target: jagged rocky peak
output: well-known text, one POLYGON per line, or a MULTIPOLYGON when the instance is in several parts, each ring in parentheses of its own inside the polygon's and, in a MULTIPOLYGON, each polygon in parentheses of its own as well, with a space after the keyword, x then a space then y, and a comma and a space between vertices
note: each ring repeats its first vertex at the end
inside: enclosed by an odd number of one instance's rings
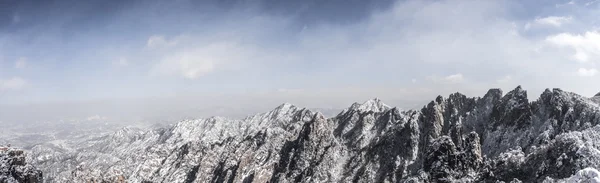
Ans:
POLYGON ((525 90, 519 85, 516 88, 509 92, 501 99, 503 103, 507 104, 507 105, 503 107, 508 107, 507 109, 513 108, 516 107, 522 107, 523 105, 527 105, 529 102, 527 96, 527 91, 525 90))
POLYGON ((485 99, 488 98, 493 98, 497 100, 501 98, 503 95, 503 91, 501 89, 497 88, 491 88, 493 89, 489 89, 487 93, 485 94, 483 98, 485 99))
POLYGON ((501 99, 503 104, 504 104, 504 110, 511 111, 509 110, 518 109, 523 109, 528 107, 529 105, 529 101, 527 96, 527 92, 528 91, 524 90, 520 85, 513 90, 509 92, 501 99))
POLYGON ((314 113, 314 119, 317 120, 323 120, 327 119, 324 114, 318 111, 314 113))
POLYGON ((273 110, 274 112, 281 113, 286 113, 290 111, 293 111, 298 108, 297 107, 289 103, 284 103, 280 105, 273 110))
POLYGON ((548 88, 547 87, 541 95, 543 97, 549 95, 553 94, 552 93, 552 91, 548 88))
POLYGON ((600 92, 598 92, 598 93, 593 96, 595 97, 600 97, 600 92))
POLYGON ((280 118, 284 116, 291 116, 302 109, 299 108, 289 103, 283 103, 268 113, 267 113, 272 119, 276 119, 280 118))
POLYGON ((519 85, 513 90, 509 92, 501 99, 499 104, 495 106, 493 110, 491 115, 492 121, 495 127, 502 125, 512 126, 515 125, 522 127, 528 124, 530 119, 532 115, 531 106, 529 103, 527 96, 527 92, 519 85))
POLYGON ((350 112, 350 113, 361 112, 384 112, 390 109, 391 109, 391 107, 382 102, 379 98, 374 98, 361 103, 363 104, 356 102, 354 103, 349 107, 345 109, 338 114, 338 116, 346 114, 350 112))
POLYGON ((378 98, 374 98, 366 101, 363 103, 359 105, 353 104, 351 108, 353 108, 356 110, 364 112, 372 111, 373 112, 383 112, 389 109, 390 109, 390 107, 384 103, 378 98))
POLYGON ((456 92, 449 95, 448 98, 444 98, 443 96, 439 95, 435 98, 436 99, 432 101, 425 107, 432 107, 437 105, 441 105, 445 107, 447 105, 453 105, 451 106, 458 105, 462 105, 466 100, 470 100, 473 98, 468 97, 462 93, 456 92))
POLYGON ((540 98, 541 102, 543 102, 547 104, 549 104, 557 97, 555 96, 560 96, 562 92, 562 90, 558 88, 555 88, 551 90, 548 88, 541 94, 540 98))
POLYGON ((443 96, 439 95, 438 95, 435 100, 436 103, 441 104, 443 102, 444 98, 443 96))
POLYGON ((600 102, 600 97, 597 97, 587 98, 572 92, 564 91, 558 88, 554 88, 551 92, 550 89, 546 89, 542 94, 539 101, 537 102, 541 102, 546 106, 550 107, 571 106, 572 104, 579 103, 583 101, 589 101, 590 98, 592 101, 599 100, 600 102))
POLYGON ((528 91, 524 90, 520 85, 518 86, 514 89, 508 93, 506 94, 509 96, 511 96, 515 98, 527 98, 527 92, 528 91))

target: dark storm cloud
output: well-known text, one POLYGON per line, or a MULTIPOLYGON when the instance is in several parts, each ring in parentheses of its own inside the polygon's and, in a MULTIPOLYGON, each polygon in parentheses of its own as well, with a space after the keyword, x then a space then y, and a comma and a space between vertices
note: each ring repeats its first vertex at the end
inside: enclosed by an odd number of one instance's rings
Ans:
POLYGON ((277 0, 261 0, 255 1, 233 0, 226 1, 220 1, 220 4, 228 7, 257 3, 261 11, 273 15, 290 16, 295 18, 300 23, 306 24, 323 23, 345 24, 359 21, 370 15, 374 11, 378 11, 386 9, 392 6, 394 0, 313 0, 299 1, 277 0))
POLYGON ((115 13, 124 9, 131 5, 134 1, 117 2, 119 1, 103 1, 97 0, 87 1, 65 0, 50 0, 46 1, 24 0, 9 0, 2 3, 1 25, 5 31, 18 31, 22 29, 37 26, 45 26, 49 24, 53 24, 57 26, 64 26, 65 29, 73 28, 84 29, 88 27, 92 24, 104 22, 113 17, 115 13))
POLYGON ((240 11, 254 11, 254 13, 263 13, 270 16, 282 16, 292 18, 298 26, 308 26, 321 23, 340 24, 347 24, 362 20, 373 11, 386 9, 393 4, 393 0, 311 0, 301 1, 279 0, 216 0, 194 1, 142 1, 132 0, 128 1, 96 0, 85 1, 71 0, 50 0, 46 1, 28 0, 1 0, 0 5, 0 31, 7 32, 20 31, 28 27, 53 25, 67 33, 74 31, 84 30, 106 25, 115 19, 124 18, 119 16, 130 11, 148 10, 141 12, 135 19, 153 18, 152 16, 174 17, 190 15, 201 15, 216 19, 225 14, 236 13, 240 11))

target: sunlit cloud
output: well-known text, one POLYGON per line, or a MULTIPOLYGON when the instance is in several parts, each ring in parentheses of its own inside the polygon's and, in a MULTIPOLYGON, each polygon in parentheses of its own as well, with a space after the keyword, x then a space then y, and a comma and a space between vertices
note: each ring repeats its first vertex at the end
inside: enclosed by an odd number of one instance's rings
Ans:
POLYGON ((595 61, 599 61, 600 57, 600 33, 596 31, 589 31, 582 34, 563 33, 547 37, 547 41, 557 46, 569 48, 574 51, 572 58, 580 62, 587 62, 592 60, 595 61))
POLYGON ((456 84, 464 82, 465 78, 464 77, 461 73, 456 73, 458 74, 454 74, 442 77, 435 76, 435 75, 429 76, 426 78, 436 84, 456 84))
POLYGON ((234 64, 248 58, 248 51, 234 43, 222 42, 224 43, 216 43, 204 46, 200 46, 196 48, 183 48, 172 53, 166 53, 160 62, 154 65, 151 72, 156 74, 160 74, 170 76, 179 76, 188 79, 195 79, 211 73, 220 68, 221 66, 226 68, 230 64, 234 64))
POLYGON ((588 77, 595 76, 598 72, 598 70, 594 68, 588 69, 584 68, 580 68, 578 71, 578 74, 581 76, 588 77))
POLYGON ((542 25, 546 25, 558 27, 562 26, 562 25, 570 22, 570 21, 574 18, 570 17, 554 16, 550 16, 548 17, 540 18, 536 18, 535 21, 535 23, 542 25))
POLYGON ((124 67, 129 66, 129 62, 128 59, 122 57, 120 58, 116 59, 118 60, 113 61, 113 65, 119 67, 124 67))
POLYGON ((497 83, 502 83, 500 84, 507 83, 508 83, 512 81, 512 76, 508 75, 505 76, 497 80, 497 83))
POLYGON ((464 78, 462 74, 458 73, 459 74, 450 75, 445 77, 444 79, 446 82, 453 83, 460 83, 464 81, 464 78))
POLYGON ((167 40, 164 36, 160 35, 154 35, 150 37, 149 37, 146 44, 146 47, 151 48, 162 48, 176 45, 178 41, 174 40, 167 40))

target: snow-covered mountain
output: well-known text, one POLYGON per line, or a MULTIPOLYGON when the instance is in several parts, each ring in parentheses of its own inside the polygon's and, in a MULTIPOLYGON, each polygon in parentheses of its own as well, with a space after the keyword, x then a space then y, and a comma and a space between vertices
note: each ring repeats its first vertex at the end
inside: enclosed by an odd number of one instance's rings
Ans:
POLYGON ((600 118, 599 95, 589 98, 557 89, 544 91, 536 101, 529 101, 525 90, 518 87, 504 95, 500 89, 491 89, 482 97, 468 97, 459 93, 455 93, 446 98, 439 96, 421 109, 404 111, 388 106, 378 99, 372 99, 361 104, 355 103, 332 118, 327 118, 319 112, 286 104, 281 105, 271 111, 237 120, 218 117, 182 121, 170 127, 147 130, 125 128, 106 136, 81 141, 67 149, 55 143, 39 144, 31 149, 31 161, 44 172, 45 180, 49 182, 288 182, 521 182, 575 182, 600 180, 600 134, 600 118))
POLYGON ((26 160, 26 156, 23 150, 13 148, 5 147, 0 147, 0 183, 38 183, 43 181, 42 172, 30 164, 26 160))

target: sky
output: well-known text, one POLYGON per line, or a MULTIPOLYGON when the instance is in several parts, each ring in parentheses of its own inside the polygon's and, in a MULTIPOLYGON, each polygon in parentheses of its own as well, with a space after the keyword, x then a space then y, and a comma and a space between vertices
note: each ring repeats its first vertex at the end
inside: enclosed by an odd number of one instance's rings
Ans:
POLYGON ((482 96, 490 88, 501 88, 507 92, 519 85, 529 91, 529 97, 534 100, 546 88, 560 88, 589 97, 600 91, 600 27, 600 1, 596 0, 489 0, 485 1, 457 0, 324 0, 288 1, 266 0, 221 0, 193 1, 185 0, 163 1, 148 0, 116 1, 92 0, 88 1, 66 0, 35 1, 25 0, 0 0, 0 107, 9 121, 77 118, 84 119, 88 116, 133 115, 143 118, 150 115, 173 116, 235 115, 264 111, 284 102, 315 108, 344 108, 353 103, 377 97, 389 104, 405 108, 418 108, 439 95, 445 96, 456 91, 472 96, 482 96))

